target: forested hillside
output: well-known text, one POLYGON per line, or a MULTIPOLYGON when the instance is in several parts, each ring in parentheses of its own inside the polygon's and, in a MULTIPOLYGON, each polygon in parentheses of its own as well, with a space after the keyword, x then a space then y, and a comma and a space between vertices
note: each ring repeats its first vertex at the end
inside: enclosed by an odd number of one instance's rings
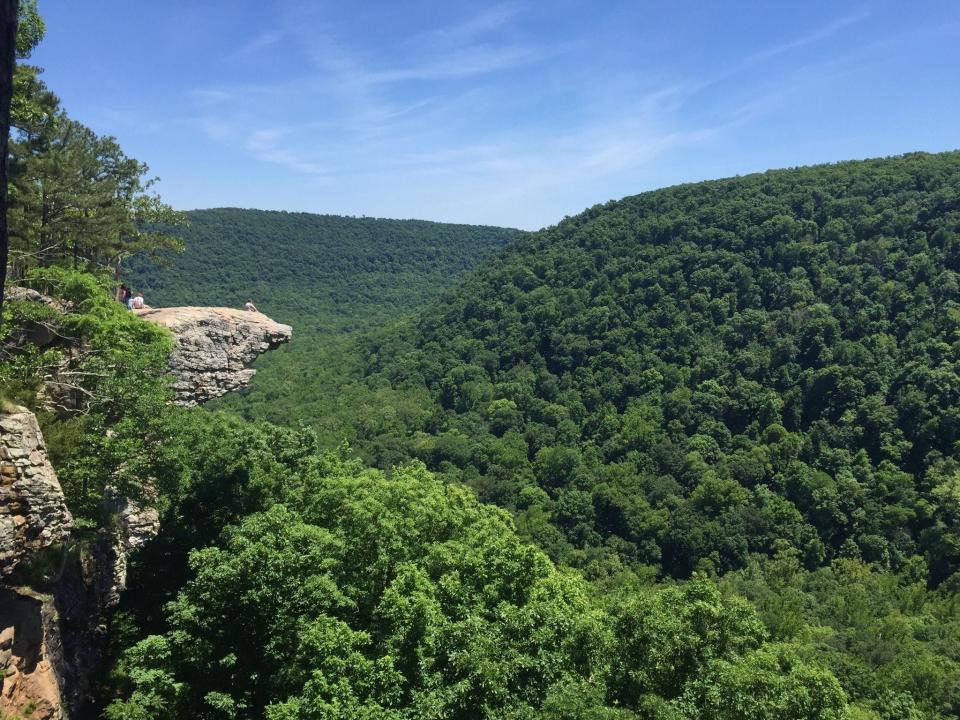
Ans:
POLYGON ((414 220, 396 220, 224 208, 184 212, 188 225, 177 230, 186 251, 169 255, 167 266, 158 266, 142 257, 134 259, 126 276, 158 305, 217 305, 240 306, 251 297, 260 310, 281 322, 294 324, 301 333, 331 333, 373 325, 422 305, 496 249, 522 234, 518 231, 492 227, 446 224, 414 220))
POLYGON ((159 265, 145 256, 133 258, 123 277, 136 288, 144 290, 148 303, 158 305, 223 305, 241 307, 249 297, 263 313, 295 327, 294 342, 258 363, 258 377, 250 391, 221 400, 222 405, 251 417, 284 422, 316 418, 312 405, 325 402, 325 392, 342 381, 340 355, 344 333, 392 322, 427 304, 483 259, 522 233, 510 229, 440 223, 222 208, 186 212, 187 224, 175 230, 185 246, 184 252, 167 254, 167 262, 159 265))
POLYGON ((528 522, 549 517, 555 530, 535 530, 559 558, 582 551, 585 562, 612 554, 683 578, 696 568, 721 571, 742 567, 752 552, 771 553, 782 541, 798 549, 811 569, 838 556, 858 557, 895 569, 919 555, 929 562, 931 582, 940 582, 957 569, 954 443, 960 438, 960 380, 955 365, 960 339, 960 152, 799 169, 671 188, 600 206, 511 246, 419 318, 407 344, 387 335, 367 342, 369 383, 428 389, 436 405, 407 447, 412 454, 476 487, 481 497, 518 510, 528 522))
POLYGON ((481 498, 511 509, 519 529, 559 561, 600 580, 625 568, 684 579, 696 570, 722 576, 724 584, 756 600, 773 635, 785 638, 811 633, 852 697, 912 711, 955 714, 959 689, 956 598, 960 549, 957 443, 960 433, 960 152, 801 168, 671 188, 598 206, 509 246, 405 329, 368 335, 353 355, 366 377, 340 391, 335 423, 368 460, 387 466, 414 456, 448 479, 472 486, 481 498))
MULTIPOLYGON (((42 519, 37 496, 69 508, 73 526, 36 527, 42 543, 2 579, 2 715, 96 717, 112 720, 248 719, 253 720, 958 720, 960 701, 960 152, 779 171, 672 188, 611 202, 532 235, 503 229, 229 210, 191 212, 189 226, 152 191, 146 165, 68 116, 36 68, 20 62, 15 80, 11 151, 11 283, 0 321, 0 413, 37 419, 2 447, 5 509, 42 519), (282 418, 288 427, 175 403, 168 371, 175 338, 114 300, 119 271, 154 304, 240 305, 248 296, 275 318, 293 323, 302 343, 262 373, 258 393, 237 404, 248 414, 282 418), (56 493, 23 494, 41 460, 56 493), (163 271, 146 263, 186 246, 163 271), (18 620, 11 597, 36 609, 18 620), (50 683, 24 682, 38 668, 50 683)), ((35 1, 21 2, 17 56, 23 61, 45 32, 35 1)))
MULTIPOLYGON (((55 463, 77 529, 67 542, 19 569, 17 592, 42 598, 59 580, 65 557, 92 563, 95 546, 122 520, 103 501, 119 491, 150 502, 160 511, 160 533, 131 556, 121 607, 109 620, 110 662, 86 704, 71 708, 86 718, 172 720, 180 718, 393 719, 508 717, 553 720, 570 717, 628 720, 651 715, 673 718, 841 720, 848 702, 839 682, 803 639, 784 643, 770 637, 756 608, 705 578, 680 586, 651 587, 626 576, 616 593, 602 593, 578 574, 555 567, 542 551, 519 538, 507 513, 479 502, 466 486, 444 483, 416 462, 384 475, 341 452, 322 451, 312 432, 244 422, 229 415, 176 406, 163 372, 171 337, 112 300, 109 285, 81 272, 47 265, 22 280, 58 300, 54 307, 18 299, 7 304, 0 381, 4 413, 12 397, 39 413, 47 443, 39 445, 55 463), (49 368, 59 365, 81 384, 82 408, 52 409, 45 403, 49 368), (77 346, 13 347, 23 329, 40 320, 77 346)), ((18 636, 18 645, 43 651, 39 638, 18 636)), ((17 717, 32 715, 35 705, 25 700, 17 717)), ((75 679, 67 675, 61 692, 65 697, 75 679)), ((66 622, 52 611, 50 625, 66 622)))

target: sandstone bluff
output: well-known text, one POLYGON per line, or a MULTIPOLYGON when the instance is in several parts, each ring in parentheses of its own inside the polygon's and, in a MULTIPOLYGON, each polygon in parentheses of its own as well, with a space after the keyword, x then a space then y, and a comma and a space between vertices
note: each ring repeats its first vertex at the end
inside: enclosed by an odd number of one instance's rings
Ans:
MULTIPOLYGON (((103 509, 113 520, 81 549, 71 535, 74 525, 35 416, 24 407, 0 413, 0 717, 21 716, 41 720, 68 720, 71 708, 81 706, 102 654, 108 613, 116 606, 126 582, 127 556, 155 536, 159 528, 159 514, 150 504, 125 497, 108 487, 103 509), (39 553, 49 547, 46 573, 41 576, 33 565, 39 553)), ((260 355, 290 340, 293 330, 259 313, 223 308, 177 307, 135 311, 145 320, 167 327, 175 340, 169 363, 176 403, 191 407, 247 385, 256 372, 248 366, 260 355)), ((20 342, 44 346, 57 339, 28 333, 22 330, 20 342)), ((49 298, 27 291, 22 299, 50 304, 49 298)))
POLYGON ((292 327, 274 321, 261 313, 228 308, 206 307, 172 307, 135 311, 143 319, 167 327, 174 334, 175 346, 169 362, 177 404, 193 406, 246 386, 257 372, 248 366, 261 354, 289 341, 292 336, 292 327))
MULTIPOLYGON (((42 550, 68 539, 73 524, 57 475, 48 459, 43 438, 35 416, 24 407, 15 407, 12 412, 0 414, 0 576, 9 576, 22 564, 28 563, 42 550)), ((31 717, 57 719, 63 717, 60 684, 64 674, 56 608, 52 599, 26 588, 10 589, 0 586, 0 715, 7 717, 19 716, 26 708, 34 708, 31 717)))
POLYGON ((0 576, 9 575, 21 561, 27 559, 37 551, 66 539, 72 527, 72 518, 66 506, 59 480, 47 457, 44 441, 35 416, 25 408, 19 407, 12 412, 0 416, 0 576))

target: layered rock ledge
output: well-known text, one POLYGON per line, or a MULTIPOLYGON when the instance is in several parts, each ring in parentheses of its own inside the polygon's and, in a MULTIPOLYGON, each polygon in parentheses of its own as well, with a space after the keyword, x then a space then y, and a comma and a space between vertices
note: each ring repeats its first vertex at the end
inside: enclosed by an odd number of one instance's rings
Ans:
POLYGON ((292 327, 274 321, 261 313, 227 308, 205 307, 171 307, 135 311, 143 319, 166 327, 174 334, 175 346, 170 358, 170 366, 177 403, 186 406, 193 406, 246 386, 257 372, 250 365, 261 354, 289 341, 292 336, 292 327))
POLYGON ((63 493, 55 471, 48 459, 44 442, 35 416, 25 408, 15 408, 14 412, 0 414, 0 577, 11 573, 21 561, 28 560, 37 551, 67 539, 72 527, 72 517, 66 506, 63 493))
MULTIPOLYGON (((10 412, 0 412, 0 575, 6 580, 20 565, 28 565, 39 551, 68 539, 73 525, 58 478, 48 458, 44 441, 35 416, 25 408, 16 407, 10 412)), ((8 588, 0 583, 0 718, 27 717, 46 720, 59 720, 65 717, 61 699, 61 681, 64 673, 57 611, 52 597, 32 592, 27 588, 8 588)))

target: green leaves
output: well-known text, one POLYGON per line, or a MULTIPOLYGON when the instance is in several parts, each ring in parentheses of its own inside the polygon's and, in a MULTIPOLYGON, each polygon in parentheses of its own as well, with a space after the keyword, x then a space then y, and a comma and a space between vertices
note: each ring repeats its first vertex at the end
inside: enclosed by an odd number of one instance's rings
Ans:
POLYGON ((736 660, 719 659, 708 663, 703 676, 689 686, 678 704, 690 715, 705 720, 764 720, 775 717, 790 720, 817 718, 824 720, 843 720, 847 717, 845 695, 835 677, 829 672, 802 659, 802 650, 786 645, 774 645, 755 650, 736 660))
MULTIPOLYGON (((746 703, 757 688, 740 680, 755 668, 758 678, 778 654, 750 655, 763 645, 765 633, 756 613, 742 601, 722 597, 712 582, 702 578, 683 586, 622 594, 602 606, 579 574, 557 570, 540 551, 518 540, 504 512, 480 505, 467 489, 442 483, 416 464, 395 470, 389 478, 328 454, 296 461, 274 488, 271 506, 226 529, 219 544, 191 553, 192 577, 166 611, 168 630, 131 648, 122 666, 131 683, 127 700, 111 706, 115 717, 145 712, 144 717, 217 716, 288 718, 566 718, 626 719, 655 706, 678 717, 695 717, 722 695, 724 703, 746 703)), ((828 686, 833 676, 816 666, 778 660, 783 674, 766 699, 792 709, 803 706, 813 681, 828 686)), ((816 708, 842 708, 843 696, 826 695, 807 717, 827 717, 816 708)))
MULTIPOLYGON (((13 131, 10 144, 10 215, 11 255, 15 272, 21 275, 32 267, 59 264, 96 271, 109 268, 116 275, 123 259, 134 253, 182 250, 182 243, 157 223, 170 227, 183 223, 183 218, 149 190, 156 180, 147 177, 148 165, 127 156, 114 138, 97 136, 92 130, 67 116, 58 99, 40 79, 41 69, 24 64, 17 68, 11 110, 13 131)), ((44 25, 36 10, 36 2, 21 3, 21 29, 17 48, 22 57, 43 37, 44 25)))

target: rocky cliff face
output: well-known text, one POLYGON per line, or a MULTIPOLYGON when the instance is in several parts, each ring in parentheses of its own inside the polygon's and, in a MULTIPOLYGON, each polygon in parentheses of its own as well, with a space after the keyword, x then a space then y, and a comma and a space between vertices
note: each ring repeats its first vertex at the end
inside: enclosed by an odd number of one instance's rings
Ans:
POLYGON ((53 602, 47 597, 26 591, 0 589, 0 667, 2 674, 0 681, 0 718, 29 718, 33 720, 61 720, 66 717, 63 709, 61 687, 64 671, 57 610, 53 602))
POLYGON ((62 541, 68 537, 72 524, 72 518, 66 506, 58 478, 48 459, 42 436, 35 416, 24 408, 17 408, 14 412, 0 415, 0 576, 8 576, 23 561, 28 559, 39 550, 62 541))
MULTIPOLYGON (((0 575, 7 578, 30 563, 39 551, 66 540, 72 528, 72 518, 66 506, 59 480, 47 457, 44 441, 35 416, 24 408, 15 408, 13 412, 0 414, 0 575)), ((57 610, 52 597, 18 587, 0 588, 0 715, 49 719, 62 719, 61 682, 64 671, 57 610)))
POLYGON ((170 359, 170 369, 175 379, 173 385, 178 403, 185 406, 193 406, 247 385, 256 371, 248 366, 261 354, 289 341, 292 336, 292 327, 275 322, 263 314, 228 308, 196 307, 175 307, 135 311, 144 319, 167 327, 173 333, 176 345, 170 359))
MULTIPOLYGON (((116 606, 125 587, 128 555, 158 534, 159 514, 149 505, 149 487, 145 487, 141 503, 109 490, 105 493, 103 512, 111 518, 91 537, 67 544, 73 524, 56 474, 48 459, 43 438, 34 415, 22 407, 0 414, 0 717, 22 717, 37 720, 67 720, 70 710, 86 706, 90 684, 105 648, 110 611, 116 606), (63 542, 61 550, 33 562, 40 551, 63 542)), ((170 328, 176 343, 169 362, 178 404, 192 406, 246 385, 256 372, 248 367, 257 356, 290 340, 293 331, 261 314, 222 308, 181 307, 138 311, 141 318, 170 328)), ((52 343, 39 327, 22 329, 15 347, 52 343)), ((26 290, 19 299, 49 304, 57 302, 26 290)), ((58 403, 54 409, 77 411, 66 403, 58 403)), ((65 306, 55 305, 57 311, 68 311, 65 306)))
POLYGON ((83 706, 92 674, 99 664, 106 638, 108 614, 116 607, 125 586, 129 554, 155 536, 160 526, 156 509, 107 489, 103 510, 115 520, 100 530, 93 541, 66 547, 42 563, 31 563, 39 551, 68 539, 73 524, 56 474, 47 457, 43 438, 34 415, 22 407, 13 412, 0 415, 0 569, 5 587, 0 584, 0 717, 27 717, 36 720, 60 720, 68 717, 68 708, 83 706))

